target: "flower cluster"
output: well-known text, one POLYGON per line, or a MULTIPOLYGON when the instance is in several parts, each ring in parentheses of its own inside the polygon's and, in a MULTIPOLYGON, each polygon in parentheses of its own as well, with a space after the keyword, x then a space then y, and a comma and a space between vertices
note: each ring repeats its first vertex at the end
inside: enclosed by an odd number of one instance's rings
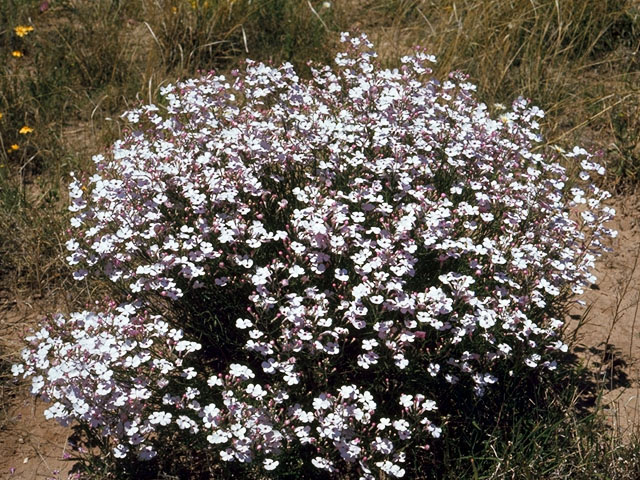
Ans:
POLYGON ((34 27, 29 25, 25 26, 26 25, 19 25, 14 28, 14 30, 15 34, 19 37, 24 37, 34 30, 34 27))
POLYGON ((336 475, 404 477, 412 462, 406 456, 442 435, 437 413, 447 385, 463 386, 479 397, 498 381, 502 366, 520 362, 528 368, 555 369, 554 352, 567 350, 558 333, 562 323, 554 308, 595 280, 591 272, 614 212, 601 203, 610 196, 590 181, 604 170, 587 151, 576 147, 567 157, 583 166, 579 179, 570 180, 561 166, 541 151, 538 120, 544 113, 521 98, 497 120, 474 97, 475 87, 457 72, 441 83, 429 77, 434 58, 421 50, 403 59, 402 69, 380 70, 367 38, 342 35, 347 50, 336 57, 336 66, 314 69, 311 81, 302 81, 288 63, 277 68, 249 61, 244 72, 233 71, 231 78, 211 74, 163 88, 164 105, 146 105, 125 115, 132 129, 107 155, 95 156, 97 173, 87 179, 74 177, 70 187, 73 236, 66 244, 77 279, 105 277, 133 300, 95 312, 56 316, 34 337, 14 373, 32 377, 33 391, 55 401, 48 414, 62 421, 82 420, 112 439, 115 454, 151 458, 164 437, 197 436, 221 462, 242 462, 273 471, 288 451, 296 451, 314 467, 336 475))
MULTIPOLYGON (((29 25, 19 25, 14 28, 14 32, 16 36, 22 38, 26 36, 31 32, 34 31, 34 27, 29 25)), ((23 51, 19 50, 13 50, 11 53, 13 57, 18 58, 23 57, 23 51)))
MULTIPOLYGON (((12 126, 11 112, 7 112, 7 124, 1 133, 5 133, 8 135, 3 138, 3 142, 6 153, 13 154, 30 143, 26 139, 19 143, 15 143, 19 135, 27 135, 33 133, 34 129, 30 126, 24 125, 20 128, 15 129, 10 127, 16 127, 15 122, 12 126)), ((26 40, 22 39, 34 31, 34 27, 29 25, 18 25, 13 28, 13 32, 18 39, 15 39, 19 45, 25 45, 26 40)), ((25 56, 25 50, 21 48, 10 50, 11 57, 19 59, 25 56)), ((0 121, 4 115, 0 111, 0 121)))

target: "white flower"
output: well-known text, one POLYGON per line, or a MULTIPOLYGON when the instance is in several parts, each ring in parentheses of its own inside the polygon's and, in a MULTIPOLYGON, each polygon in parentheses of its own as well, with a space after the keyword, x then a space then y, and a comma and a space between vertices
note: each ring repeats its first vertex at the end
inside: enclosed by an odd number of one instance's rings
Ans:
POLYGON ((431 400, 426 400, 421 404, 421 408, 427 411, 433 411, 437 410, 437 406, 435 401, 431 400))
POLYGON ((375 305, 379 305, 380 304, 384 301, 384 297, 380 295, 374 295, 369 298, 369 301, 375 305))
POLYGON ((31 393, 35 395, 36 394, 38 394, 45 385, 44 379, 42 375, 37 375, 32 378, 32 384, 31 393))
POLYGON ((313 408, 316 410, 324 410, 328 409, 331 405, 331 402, 325 393, 321 393, 319 397, 314 398, 313 403, 313 408))
POLYGON ((394 356, 394 362, 398 368, 402 369, 406 368, 409 364, 409 362, 406 358, 403 353, 399 353, 395 355, 394 356))
POLYGON ((250 384, 246 387, 245 391, 254 398, 261 399, 267 395, 267 393, 260 385, 256 384, 250 384))
POLYGON ((391 420, 388 418, 384 417, 379 420, 377 428, 379 430, 385 430, 385 428, 391 425, 391 420))
POLYGON ((362 348, 365 350, 369 351, 371 350, 378 345, 378 341, 374 339, 364 339, 362 342, 362 348))
POLYGON ((243 380, 247 380, 256 376, 248 367, 238 364, 230 364, 229 373, 230 375, 237 378, 241 378, 243 380))
POLYGON ((413 405, 413 396, 411 395, 405 394, 401 394, 399 403, 402 407, 407 408, 411 408, 413 405))
POLYGON ((376 462, 376 466, 377 466, 386 473, 395 477, 400 478, 404 476, 406 472, 404 469, 397 465, 392 462, 386 460, 382 462, 376 462))
POLYGON ((263 463, 265 470, 270 471, 274 470, 279 465, 279 461, 271 459, 265 459, 263 463))
POLYGON ((129 450, 130 449, 126 446, 122 444, 119 444, 114 447, 113 452, 115 458, 119 458, 120 459, 125 458, 129 450))
POLYGON ((220 444, 225 443, 232 438, 232 434, 223 430, 216 430, 207 436, 207 441, 212 444, 220 444))
POLYGON ((344 269, 336 269, 335 272, 335 278, 341 282, 345 282, 349 280, 348 270, 344 269))
POLYGON ((289 271, 290 277, 295 278, 297 278, 301 276, 305 273, 304 269, 298 265, 293 265, 295 266, 290 267, 288 271, 289 271))
POLYGON ((333 466, 333 462, 327 459, 320 457, 314 457, 312 460, 312 464, 317 468, 331 472, 335 472, 336 471, 334 467, 333 466))
POLYGON ((377 451, 385 455, 388 455, 393 452, 394 448, 393 444, 390 440, 386 438, 382 438, 378 436, 372 444, 373 448, 377 451))
POLYGON ((171 422, 172 414, 168 412, 154 412, 147 418, 151 424, 156 424, 164 426, 169 425, 171 422))
POLYGON ((228 448, 227 449, 220 451, 220 456, 223 461, 233 461, 235 458, 234 452, 232 449, 228 448))
POLYGON ((253 326, 253 324, 250 319, 246 319, 238 318, 235 324, 237 328, 241 329, 245 329, 249 328, 253 326))

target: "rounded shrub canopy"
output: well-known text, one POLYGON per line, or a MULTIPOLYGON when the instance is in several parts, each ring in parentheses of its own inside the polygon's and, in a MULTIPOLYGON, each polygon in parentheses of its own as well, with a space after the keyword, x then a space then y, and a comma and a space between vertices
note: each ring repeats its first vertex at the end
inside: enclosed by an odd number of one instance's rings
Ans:
POLYGON ((311 80, 300 80, 289 63, 276 68, 251 61, 229 78, 212 74, 163 88, 161 105, 147 105, 126 114, 131 130, 105 155, 95 156, 97 173, 87 179, 75 178, 70 187, 73 235, 66 245, 78 279, 108 278, 114 287, 110 298, 93 311, 53 316, 33 337, 14 373, 33 377, 33 392, 53 401, 46 414, 63 422, 84 421, 109 439, 116 457, 154 458, 168 441, 198 445, 197 455, 210 457, 220 468, 276 471, 295 464, 312 475, 363 478, 410 476, 416 458, 443 434, 442 411, 454 391, 480 397, 514 369, 555 369, 558 351, 567 351, 559 334, 561 307, 594 279, 591 271, 614 212, 600 203, 610 196, 590 181, 604 170, 580 147, 564 156, 583 169, 578 178, 569 180, 563 167, 545 153, 537 127, 543 112, 520 98, 496 119, 474 97, 475 87, 457 72, 441 83, 430 77, 433 58, 421 50, 403 59, 401 69, 380 69, 367 37, 343 35, 345 51, 336 57, 335 66, 313 69, 311 80))

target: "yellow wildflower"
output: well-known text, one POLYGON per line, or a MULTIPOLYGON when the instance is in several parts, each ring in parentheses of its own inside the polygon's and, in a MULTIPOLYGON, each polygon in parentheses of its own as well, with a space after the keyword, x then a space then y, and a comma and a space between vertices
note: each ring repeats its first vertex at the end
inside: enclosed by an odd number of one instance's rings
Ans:
POLYGON ((29 32, 33 31, 35 29, 31 26, 15 26, 14 30, 17 36, 22 37, 26 36, 29 32))
POLYGON ((19 149, 19 145, 15 144, 12 144, 8 150, 8 152, 15 151, 19 149))
POLYGON ((33 128, 27 126, 23 126, 19 131, 20 134, 28 134, 32 132, 33 132, 33 128))
POLYGON ((3 117, 3 115, 0 111, 0 119, 4 118, 3 117))
POLYGON ((18 58, 22 57, 23 55, 23 53, 21 51, 15 50, 13 51, 12 52, 12 56, 18 58))

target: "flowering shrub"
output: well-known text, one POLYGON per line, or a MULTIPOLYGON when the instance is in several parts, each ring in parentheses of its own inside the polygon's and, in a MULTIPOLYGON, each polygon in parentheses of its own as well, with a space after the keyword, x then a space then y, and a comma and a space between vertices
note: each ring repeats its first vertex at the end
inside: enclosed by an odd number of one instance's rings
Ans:
POLYGON ((336 57, 336 67, 315 69, 311 81, 301 81, 288 63, 276 68, 248 61, 245 72, 233 72, 231 79, 212 74, 163 88, 164 106, 147 105, 126 114, 132 130, 105 155, 96 156, 97 173, 86 180, 74 176, 70 188, 73 236, 66 244, 78 279, 104 277, 114 284, 114 298, 97 311, 54 316, 32 337, 13 373, 32 377, 32 392, 53 401, 46 415, 62 422, 82 421, 109 437, 115 457, 153 458, 166 440, 187 442, 224 465, 245 464, 272 471, 293 457, 325 476, 402 477, 413 468, 413 458, 442 434, 439 413, 451 386, 480 397, 511 368, 555 369, 555 352, 567 350, 560 337, 559 306, 594 280, 591 271, 614 212, 600 203, 610 196, 591 183, 591 176, 604 171, 585 150, 577 147, 566 156, 583 166, 579 179, 569 180, 564 169, 541 151, 537 120, 543 113, 520 98, 497 120, 473 96, 474 87, 458 72, 442 83, 429 78, 434 58, 419 50, 397 70, 380 70, 367 38, 344 35, 346 51, 336 57))

